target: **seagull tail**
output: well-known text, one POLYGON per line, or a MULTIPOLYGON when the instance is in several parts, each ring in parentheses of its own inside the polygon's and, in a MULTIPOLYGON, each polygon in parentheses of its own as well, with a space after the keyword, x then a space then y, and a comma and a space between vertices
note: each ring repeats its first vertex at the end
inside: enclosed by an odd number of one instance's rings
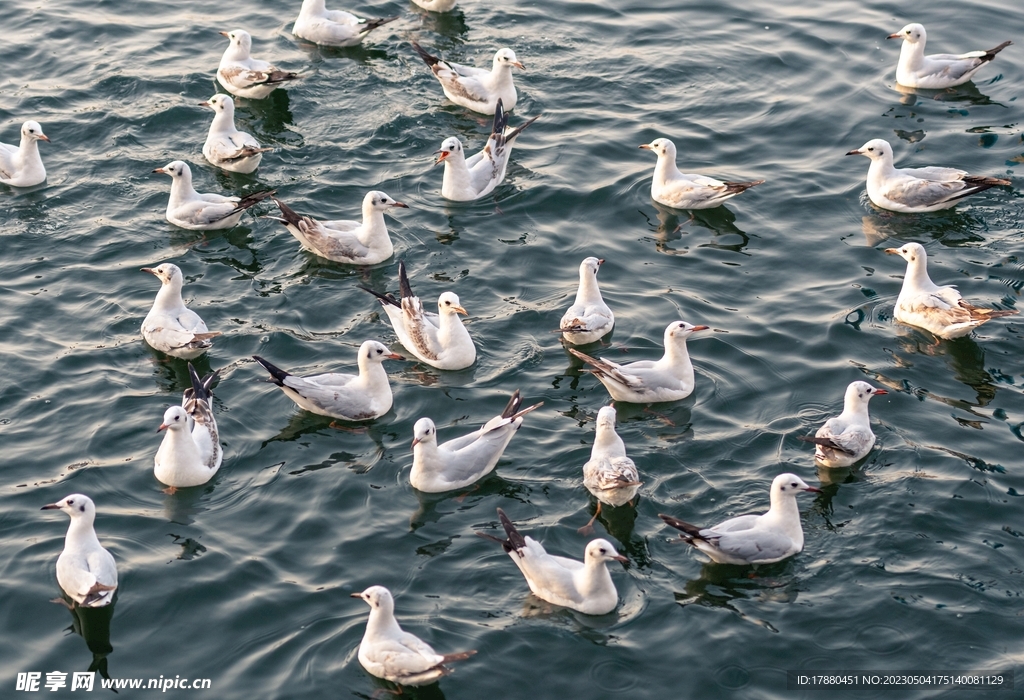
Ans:
POLYGON ((843 447, 836 443, 830 438, 825 437, 797 436, 800 440, 831 449, 849 455, 854 455, 855 453, 843 447))
POLYGON ((234 208, 223 216, 219 217, 217 221, 225 219, 249 208, 257 204, 267 198, 276 194, 276 190, 264 190, 247 195, 237 202, 234 208))
POLYGON ((399 16, 393 16, 391 17, 367 20, 363 26, 360 33, 365 34, 386 24, 399 19, 399 16))
POLYGON ((455 661, 459 661, 467 659, 476 654, 477 650, 470 650, 468 651, 446 654, 442 656, 442 664, 449 663, 455 661))
POLYGON ((392 305, 401 308, 401 303, 390 294, 382 294, 375 291, 374 290, 364 286, 358 285, 359 288, 374 295, 383 305, 392 305))
POLYGON ((758 181, 736 182, 731 182, 727 181, 723 183, 726 185, 726 192, 732 194, 737 194, 757 185, 762 184, 766 181, 762 180, 756 180, 758 181))
POLYGON ((980 57, 983 62, 992 61, 998 53, 1008 46, 1012 44, 1012 41, 1007 41, 993 48, 986 51, 984 56, 980 57))
POLYGON ((425 50, 416 42, 411 42, 414 49, 428 66, 432 67, 440 62, 440 58, 432 55, 425 50))
POLYGON ((275 197, 270 197, 278 207, 282 214, 283 219, 277 219, 287 225, 291 225, 297 227, 302 217, 285 204, 275 197))
POLYGON ((1015 315, 1019 313, 1017 309, 1002 310, 982 308, 974 306, 961 299, 959 305, 968 311, 971 319, 972 320, 984 322, 991 319, 1015 315))
POLYGON ((526 545, 524 537, 520 534, 506 514, 501 508, 497 508, 499 519, 505 531, 508 538, 507 542, 502 544, 506 552, 517 551, 522 550, 526 545))
POLYGON ((408 297, 414 297, 415 295, 412 290, 409 281, 406 270, 404 260, 399 262, 399 281, 401 298, 404 299, 408 297))
POLYGON ((659 514, 659 517, 668 525, 683 532, 686 539, 699 537, 700 528, 692 524, 664 514, 659 514))
POLYGON ((253 355, 253 359, 266 369, 271 374, 273 383, 277 384, 279 386, 284 386, 284 380, 289 376, 289 373, 277 367, 259 356, 253 355))
POLYGON ((269 73, 267 78, 262 84, 270 85, 303 78, 304 76, 298 73, 286 71, 274 71, 269 73))

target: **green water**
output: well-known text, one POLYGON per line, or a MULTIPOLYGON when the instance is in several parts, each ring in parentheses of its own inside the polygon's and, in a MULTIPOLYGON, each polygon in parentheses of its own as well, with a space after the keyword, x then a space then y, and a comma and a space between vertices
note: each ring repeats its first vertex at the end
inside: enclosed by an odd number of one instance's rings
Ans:
MULTIPOLYGON (((393 590, 400 623, 444 652, 478 649, 449 676, 414 698, 642 698, 1011 697, 1011 692, 934 691, 787 691, 786 669, 980 671, 1024 670, 1021 432, 1024 324, 1014 317, 989 323, 971 337, 947 343, 891 322, 905 263, 881 250, 914 239, 928 248, 933 277, 981 305, 1015 305, 1024 280, 1020 183, 1024 16, 1018 2, 934 2, 911 9, 884 2, 463 3, 449 16, 430 15, 404 2, 346 6, 367 16, 402 15, 354 50, 321 50, 297 44, 288 33, 299 2, 158 3, 7 0, 3 20, 0 140, 11 142, 24 119, 38 119, 53 142, 41 144, 49 182, 25 192, 0 187, 0 321, 4 366, 0 387, 0 584, 0 697, 14 697, 17 673, 101 669, 114 678, 210 678, 212 690, 161 692, 160 697, 281 698, 370 697, 379 687, 354 658, 369 609, 348 594, 378 583, 393 590), (502 550, 472 533, 495 525, 497 506, 555 553, 580 557, 588 538, 577 533, 596 505, 581 484, 597 412, 609 397, 550 334, 574 295, 578 263, 589 254, 606 259, 598 278, 618 324, 601 355, 624 361, 657 357, 665 325, 679 318, 715 329, 689 343, 697 374, 695 394, 676 405, 619 408, 619 430, 644 479, 636 512, 619 508, 596 524, 631 561, 612 570, 622 603, 614 614, 592 619, 538 602, 502 550), (249 358, 254 353, 299 372, 348 371, 363 339, 396 340, 364 286, 397 291, 397 259, 405 259, 414 288, 428 301, 450 288, 468 309, 479 361, 467 371, 444 373, 413 362, 389 362, 396 407, 358 433, 297 409, 249 358), (215 403, 226 459, 211 483, 166 496, 151 472, 162 414, 188 384, 185 363, 153 353, 139 337, 157 282, 138 268, 169 261, 183 268, 187 300, 222 337, 197 367, 223 369, 215 403), (199 190, 238 194, 269 186, 297 210, 323 218, 354 218, 365 191, 378 188, 411 206, 389 219, 396 258, 368 269, 330 263, 306 253, 279 223, 247 216, 237 229, 201 235, 164 222, 169 180, 151 170, 175 159, 191 162, 199 190), (448 135, 480 148, 490 122, 450 103, 408 44, 413 40, 464 63, 488 64, 495 49, 511 45, 526 66, 513 123, 542 114, 516 145, 506 182, 486 199, 468 205, 444 203, 431 154, 448 135), (767 486, 783 470, 825 489, 801 499, 806 546, 797 557, 755 570, 706 564, 655 517, 662 511, 700 524, 767 507, 767 486), (201 157, 215 68, 226 43, 216 32, 237 27, 253 34, 256 54, 308 76, 262 102, 238 100, 239 126, 275 148, 253 177, 217 173, 201 157), (529 416, 494 473, 468 492, 425 497, 407 484, 413 423, 429 415, 447 440, 497 414, 514 388, 545 407, 529 416), (874 210, 863 195, 867 159, 842 156, 875 136, 892 141, 898 164, 951 166, 1013 180, 941 214, 893 215, 874 210), (119 562, 120 588, 112 617, 78 621, 50 600, 59 594, 54 571, 68 519, 38 507, 76 491, 96 500, 99 537, 119 562), (927 25, 932 52, 958 52, 1016 41, 970 85, 951 92, 905 95, 893 89, 898 46, 883 39, 911 20, 927 25), (859 378, 890 390, 870 405, 879 446, 856 472, 815 473, 811 446, 798 440, 840 409, 845 385, 859 378), (660 135, 674 139, 684 171, 765 183, 715 210, 689 214, 660 209, 648 196, 654 157, 636 147, 660 135)), ((121 691, 119 698, 156 697, 157 690, 121 691)))

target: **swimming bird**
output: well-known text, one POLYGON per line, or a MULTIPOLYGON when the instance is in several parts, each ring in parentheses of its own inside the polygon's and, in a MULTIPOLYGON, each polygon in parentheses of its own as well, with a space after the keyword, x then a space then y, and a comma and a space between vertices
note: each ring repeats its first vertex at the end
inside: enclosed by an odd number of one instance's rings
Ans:
POLYGON ((438 13, 450 11, 456 4, 457 0, 411 0, 417 5, 425 9, 438 13))
POLYGON ((295 36, 320 45, 338 47, 350 47, 360 44, 369 32, 383 25, 398 19, 398 16, 369 20, 360 18, 348 12, 339 10, 331 11, 326 9, 325 0, 303 0, 299 14, 293 25, 292 32, 295 36))
POLYGON ((560 330, 565 341, 575 345, 582 345, 595 342, 610 332, 614 325, 614 314, 604 301, 597 283, 597 273, 605 260, 587 256, 581 263, 579 269, 579 285, 575 300, 560 320, 560 330))
POLYGON ((801 492, 822 492, 818 488, 809 486, 795 474, 785 473, 775 477, 770 488, 770 509, 764 514, 747 514, 728 519, 711 528, 701 528, 668 515, 658 514, 666 524, 683 532, 682 539, 706 554, 715 562, 740 565, 774 563, 798 553, 803 549, 804 539, 796 497, 801 492))
POLYGON ((586 532, 592 529, 593 523, 601 512, 602 503, 617 507, 632 501, 641 485, 636 465, 626 454, 624 442, 615 430, 616 416, 616 409, 610 405, 600 408, 596 422, 595 440, 590 459, 583 465, 584 485, 598 500, 597 507, 593 517, 580 531, 586 532))
POLYGON ((606 565, 611 560, 627 563, 627 559, 619 554, 607 540, 595 539, 585 547, 584 562, 559 556, 548 554, 542 545, 531 537, 522 535, 514 526, 502 509, 497 508, 499 518, 508 538, 504 540, 479 531, 477 535, 500 543, 523 574, 533 594, 550 603, 570 608, 589 615, 602 615, 613 611, 618 603, 618 594, 606 565))
POLYGON ((171 263, 165 263, 153 268, 142 268, 141 271, 153 274, 161 281, 161 287, 157 294, 152 307, 142 323, 141 332, 144 339, 152 348, 169 355, 188 360, 198 357, 212 347, 212 338, 219 336, 222 332, 209 332, 205 322, 193 311, 186 307, 182 298, 183 276, 179 267, 171 263))
POLYGON ((845 467, 850 466, 864 458, 875 444, 875 436, 871 429, 868 404, 873 395, 887 395, 887 390, 874 387, 863 381, 855 381, 850 384, 845 393, 843 412, 839 415, 828 419, 817 431, 814 437, 800 436, 801 440, 815 444, 815 460, 826 467, 845 467))
POLYGON ((238 224, 245 210, 276 193, 274 190, 264 190, 247 195, 243 198, 210 193, 206 194, 199 193, 193 188, 191 171, 188 165, 181 161, 173 161, 164 167, 153 170, 153 172, 167 174, 172 178, 170 195, 166 212, 167 221, 182 228, 193 230, 215 230, 232 228, 238 224))
POLYGON ((388 412, 392 405, 393 397, 387 374, 382 365, 384 359, 405 359, 398 355, 390 352, 387 347, 377 341, 367 340, 360 346, 357 358, 358 374, 328 373, 304 377, 293 375, 275 366, 259 356, 252 357, 271 374, 271 382, 280 387, 286 395, 301 408, 317 414, 349 421, 364 421, 376 419, 388 412))
POLYGON ((933 89, 942 89, 960 85, 970 80, 977 71, 994 59, 999 52, 1013 42, 1007 41, 987 51, 974 51, 958 55, 942 54, 924 55, 927 36, 925 29, 921 24, 911 23, 903 27, 899 32, 888 35, 887 39, 903 39, 897 70, 897 82, 907 87, 933 89))
POLYGON ((117 585, 116 563, 111 553, 100 544, 94 529, 94 523, 96 511, 94 503, 89 497, 81 494, 72 494, 55 503, 43 506, 41 510, 60 509, 71 517, 63 550, 57 559, 56 572, 59 585, 75 604, 85 607, 102 607, 112 603, 117 585))
POLYGON ((664 334, 665 353, 658 361, 639 361, 621 365, 605 359, 594 358, 570 347, 569 352, 592 366, 591 372, 603 383, 614 400, 632 403, 650 403, 682 400, 692 393, 695 381, 693 368, 687 350, 686 341, 692 333, 709 329, 704 325, 694 326, 681 320, 668 325, 664 334))
POLYGON ((470 201, 478 199, 489 193, 504 180, 513 143, 520 133, 540 117, 534 117, 514 129, 507 130, 508 117, 499 98, 494 117, 492 132, 483 150, 467 159, 461 141, 455 137, 447 138, 436 153, 435 165, 445 162, 441 194, 447 199, 455 201, 470 201))
POLYGON ((849 151, 845 155, 863 155, 871 160, 867 177, 867 193, 872 203, 881 208, 897 212, 914 213, 930 212, 951 208, 965 197, 999 185, 1011 185, 1010 181, 991 177, 969 175, 966 171, 952 168, 932 167, 899 169, 894 166, 892 149, 889 143, 882 139, 873 139, 864 144, 860 149, 849 151))
POLYGON ((0 184, 16 187, 29 187, 37 185, 45 181, 46 173, 38 148, 38 140, 49 141, 38 122, 29 120, 23 123, 21 130, 21 139, 18 147, 0 142, 0 184))
POLYGON ((420 418, 414 426, 413 461, 410 477, 411 485, 420 491, 431 493, 438 493, 465 487, 477 481, 492 471, 509 443, 521 426, 525 415, 542 406, 543 401, 521 410, 522 398, 517 389, 500 415, 491 419, 477 431, 438 445, 435 425, 429 417, 420 418))
POLYGON ((940 286, 933 283, 927 272, 927 253, 920 243, 912 242, 899 247, 885 249, 885 253, 899 255, 907 261, 907 270, 894 310, 895 320, 927 330, 940 338, 951 339, 969 334, 973 329, 994 318, 1016 315, 1018 310, 1000 310, 979 308, 967 302, 952 284, 940 286))
POLYGON ((364 635, 358 650, 359 663, 372 675, 404 686, 417 686, 431 683, 452 672, 443 664, 466 659, 476 654, 475 650, 442 655, 435 652, 433 648, 415 636, 402 630, 394 615, 394 601, 389 589, 375 584, 360 593, 351 593, 351 597, 364 599, 371 608, 364 635))
POLYGON ((362 221, 343 220, 319 221, 297 213, 278 199, 274 198, 284 218, 277 218, 302 245, 317 255, 336 262, 360 265, 374 265, 391 257, 394 249, 387 228, 384 213, 395 208, 409 208, 406 204, 396 201, 382 191, 369 191, 362 201, 362 221))
POLYGON ((679 209, 704 209, 716 207, 738 194, 754 186, 762 184, 764 180, 741 182, 720 181, 703 175, 681 173, 676 164, 677 149, 674 143, 666 138, 658 138, 648 144, 641 144, 638 148, 649 150, 655 153, 658 159, 655 167, 651 190, 652 199, 657 202, 666 206, 679 209))
POLYGON ((495 114, 498 104, 502 103, 505 110, 512 111, 517 103, 518 95, 513 82, 512 67, 526 70, 511 48, 499 49, 494 56, 491 71, 446 61, 430 54, 417 43, 412 41, 412 46, 429 67, 440 83, 445 94, 451 101, 478 113, 487 114, 495 114))
POLYGON ((201 106, 207 106, 213 109, 215 114, 202 150, 205 157, 212 164, 224 170, 246 174, 254 172, 261 162, 262 154, 273 150, 273 148, 264 148, 249 134, 238 130, 235 126, 234 118, 235 108, 234 101, 230 96, 218 93, 206 101, 197 103, 201 106))
POLYGON ((170 487, 169 491, 205 484, 216 474, 222 464, 223 454, 213 410, 211 387, 219 372, 211 373, 201 380, 190 362, 189 371, 192 387, 184 393, 182 406, 169 406, 157 431, 166 431, 154 461, 156 479, 170 487))
POLYGON ((380 294, 366 287, 361 288, 377 297, 403 346, 419 360, 438 369, 449 370, 465 369, 475 363, 476 349, 473 341, 457 314, 468 315, 457 295, 451 292, 444 292, 438 297, 438 314, 425 311, 421 300, 413 294, 406 272, 404 261, 399 262, 400 301, 389 294, 380 294))
POLYGON ((275 88, 284 86, 287 82, 303 77, 297 73, 278 70, 275 66, 265 61, 252 58, 250 54, 252 42, 250 34, 242 29, 229 32, 218 32, 223 36, 227 37, 230 42, 221 59, 217 73, 217 80, 227 91, 237 96, 253 99, 262 99, 268 96, 275 88))

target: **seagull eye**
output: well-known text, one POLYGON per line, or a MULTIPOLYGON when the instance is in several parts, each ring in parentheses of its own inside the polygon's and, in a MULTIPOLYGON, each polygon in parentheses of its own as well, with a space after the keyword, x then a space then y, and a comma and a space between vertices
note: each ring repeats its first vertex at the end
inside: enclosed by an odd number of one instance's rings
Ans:
POLYGON ((874 151, 874 148, 872 147, 870 147, 866 150, 874 152, 872 151, 874 151))
POLYGON ((68 499, 66 503, 70 506, 73 505, 74 505, 74 500, 72 499, 68 499))
POLYGON ((791 487, 795 488, 797 487, 797 483, 793 482, 791 485, 791 487))
POLYGON ((379 349, 377 349, 377 354, 383 354, 383 350, 379 349))

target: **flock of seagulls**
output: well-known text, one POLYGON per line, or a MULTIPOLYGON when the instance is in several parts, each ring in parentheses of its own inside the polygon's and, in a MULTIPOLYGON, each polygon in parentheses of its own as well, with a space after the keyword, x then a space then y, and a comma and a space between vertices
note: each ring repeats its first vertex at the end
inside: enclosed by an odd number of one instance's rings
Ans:
MULTIPOLYGON (((267 189, 242 198, 196 192, 188 164, 177 159, 154 171, 172 178, 166 217, 171 224, 194 231, 236 227, 245 211, 270 197, 280 211, 279 221, 309 251, 328 260, 350 265, 375 265, 394 254, 384 214, 407 206, 378 190, 369 191, 362 201, 362 221, 322 221, 296 212, 267 189)), ((449 101, 494 119, 484 149, 467 158, 459 138, 444 139, 434 164, 444 164, 441 196, 452 201, 472 201, 488 195, 503 181, 514 142, 538 117, 509 128, 509 115, 519 100, 512 69, 526 70, 511 48, 497 50, 489 71, 438 58, 413 41, 412 47, 429 67, 449 101)), ((575 346, 593 346, 612 331, 616 317, 602 297, 596 278, 603 260, 589 256, 580 263, 578 291, 557 329, 571 354, 583 361, 615 402, 647 404, 685 400, 696 384, 686 340, 709 327, 676 320, 665 329, 663 357, 620 364, 582 352, 575 346)), ((550 554, 541 543, 521 533, 500 507, 496 512, 505 537, 476 533, 501 544, 537 598, 590 615, 606 615, 620 603, 608 564, 628 561, 601 537, 587 543, 581 560, 550 554)), ((721 564, 754 565, 780 561, 802 551, 804 539, 796 498, 800 493, 820 491, 792 473, 775 476, 769 491, 770 509, 762 514, 733 517, 711 527, 699 527, 669 515, 660 515, 686 542, 721 564)), ((517 389, 502 412, 471 433, 438 443, 437 427, 428 416, 415 422, 410 483, 421 492, 440 493, 469 487, 492 471, 529 414, 543 403, 526 406, 517 389)), ((302 378, 253 355, 275 384, 301 409, 345 421, 371 421, 390 411, 394 399, 383 361, 407 359, 371 338, 359 346, 356 373, 326 373, 302 378)), ((224 460, 212 400, 217 371, 201 377, 189 362, 190 385, 179 404, 166 408, 158 430, 164 434, 154 457, 154 476, 171 491, 208 483, 224 460)), ((459 316, 468 314, 453 290, 440 293, 435 314, 414 294, 403 262, 398 263, 399 298, 364 288, 378 300, 402 347, 418 361, 444 371, 462 370, 475 364, 478 349, 459 316)), ((866 192, 875 206, 898 212, 927 212, 953 207, 961 198, 1010 182, 950 168, 895 168, 889 143, 875 138, 853 152, 870 158, 866 192)), ((397 624, 392 593, 380 585, 355 594, 371 607, 357 659, 370 674, 403 685, 429 684, 449 672, 447 664, 469 658, 475 651, 441 654, 397 624)), ((907 272, 895 308, 895 319, 947 339, 963 336, 990 319, 1016 314, 1016 310, 981 309, 966 302, 953 286, 936 286, 928 276, 926 248, 916 242, 885 250, 907 260, 907 272)), ((117 588, 116 562, 95 536, 95 503, 85 495, 73 494, 42 509, 59 509, 70 515, 70 526, 56 566, 58 583, 74 606, 97 607, 111 604, 117 588)), ((217 335, 182 300, 183 275, 175 264, 143 268, 162 282, 140 332, 153 349, 186 362, 212 350, 217 335)), ((583 483, 598 501, 596 514, 580 531, 590 533, 603 504, 613 508, 635 504, 643 480, 616 429, 616 408, 605 405, 598 414, 591 457, 582 467, 583 483)), ((856 380, 846 390, 843 410, 805 440, 814 444, 816 462, 827 468, 850 467, 866 459, 876 443, 867 407, 871 398, 887 391, 856 380)), ((896 79, 908 87, 939 89, 963 84, 1011 43, 960 55, 925 55, 925 28, 911 23, 890 37, 903 39, 896 79)), ((675 143, 662 137, 639 147, 656 153, 651 199, 678 210, 712 208, 764 181, 730 182, 678 171, 675 143)), ((222 33, 230 42, 216 71, 216 80, 230 95, 256 101, 304 76, 252 57, 251 34, 238 29, 222 33)), ((230 172, 253 173, 271 150, 235 127, 233 97, 218 93, 200 104, 215 112, 202 153, 210 164, 230 172)), ((324 0, 304 0, 292 30, 295 37, 326 46, 351 46, 397 18, 363 19, 347 12, 326 10, 324 0)), ((46 180, 37 142, 50 140, 36 121, 24 122, 19 147, 0 143, 0 184, 29 188, 46 180)), ((454 0, 413 0, 431 12, 451 10, 454 0)))

